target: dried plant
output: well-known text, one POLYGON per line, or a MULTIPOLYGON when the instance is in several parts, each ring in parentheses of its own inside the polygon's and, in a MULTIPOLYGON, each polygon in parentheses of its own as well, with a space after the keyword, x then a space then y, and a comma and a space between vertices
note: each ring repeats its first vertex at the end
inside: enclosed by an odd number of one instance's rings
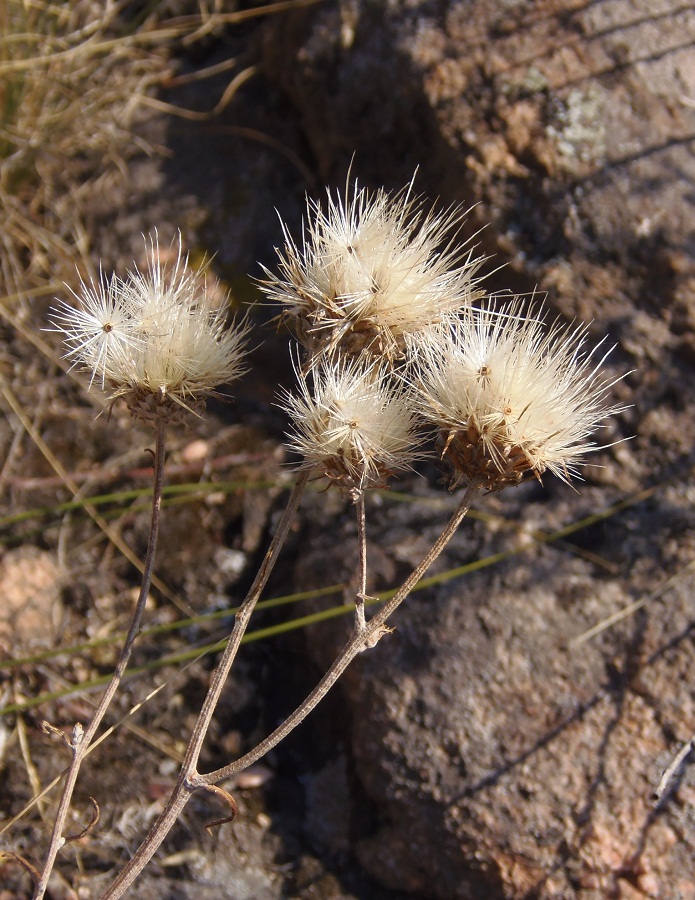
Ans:
POLYGON ((319 203, 308 201, 308 219, 300 248, 285 228, 285 248, 279 255, 279 276, 266 270, 267 280, 261 285, 268 296, 284 306, 284 317, 290 322, 300 342, 314 354, 373 354, 393 361, 404 355, 406 336, 420 336, 432 326, 446 320, 480 296, 476 274, 484 260, 456 244, 456 232, 466 214, 456 207, 442 214, 425 213, 422 200, 412 196, 412 183, 392 197, 382 190, 372 193, 363 188, 346 189, 345 199, 328 193, 325 213, 319 203))
MULTIPOLYGON (((306 354, 297 364, 298 392, 283 392, 281 402, 293 424, 287 447, 301 457, 294 489, 251 588, 240 608, 191 736, 175 787, 154 827, 103 896, 120 898, 148 863, 196 791, 205 791, 226 804, 228 815, 208 827, 233 819, 237 808, 233 798, 219 783, 250 766, 286 737, 315 708, 356 656, 375 646, 390 630, 389 619, 448 544, 480 489, 499 490, 548 471, 568 481, 594 446, 592 435, 605 417, 621 410, 609 400, 610 382, 585 346, 585 328, 544 327, 538 310, 517 301, 497 307, 493 297, 475 308, 477 260, 463 254, 446 234, 459 215, 422 217, 422 207, 409 199, 412 185, 394 196, 357 190, 343 203, 330 199, 327 215, 310 202, 305 243, 301 253, 288 235, 279 278, 267 273, 266 292, 287 307, 306 354), (359 555, 352 633, 330 668, 302 704, 273 732, 245 755, 209 773, 197 770, 204 742, 241 642, 291 526, 307 482, 314 475, 348 494, 355 508, 359 555), (385 486, 395 472, 407 467, 423 453, 423 441, 433 429, 439 434, 441 454, 455 467, 451 488, 464 484, 455 511, 428 552, 380 610, 366 618, 367 552, 365 491, 385 486)), ((234 378, 242 371, 246 326, 225 327, 225 312, 213 306, 180 252, 171 268, 161 265, 157 238, 150 238, 148 271, 81 285, 82 310, 62 302, 52 313, 53 328, 63 335, 69 360, 90 370, 90 383, 103 385, 155 428, 155 491, 146 571, 128 637, 111 684, 86 732, 76 725, 70 744, 73 756, 44 869, 36 876, 36 897, 41 897, 61 843, 64 822, 80 764, 121 677, 141 619, 157 541, 166 427, 184 410, 196 408, 218 380, 234 378)))
MULTIPOLYGON (((0 237, 0 293, 20 296, 29 287, 44 286, 47 279, 67 277, 77 261, 90 272, 89 217, 136 154, 153 151, 138 127, 154 108, 178 111, 150 95, 172 75, 171 50, 181 41, 188 47, 230 24, 319 2, 315 0, 283 0, 252 8, 224 12, 224 3, 181 4, 174 0, 134 5, 130 0, 72 0, 68 4, 46 0, 4 0, 0 5, 0 209, 4 222, 0 237)), ((229 102, 240 84, 257 71, 251 66, 235 76, 212 114, 219 112, 229 102)), ((254 140, 266 137, 252 131, 254 140)))
POLYGON ((125 159, 143 144, 133 138, 131 127, 141 111, 139 101, 161 77, 164 57, 137 43, 120 18, 122 3, 97 4, 92 0, 80 0, 67 4, 9 0, 0 6, 0 207, 4 216, 0 256, 0 285, 6 292, 19 291, 30 281, 55 275, 57 265, 67 258, 76 259, 86 253, 83 211, 107 173, 123 169, 125 159))
MULTIPOLYGON (((155 438, 152 514, 143 578, 127 635, 113 675, 86 730, 78 723, 69 738, 45 722, 45 730, 63 737, 71 750, 72 760, 66 777, 45 863, 36 882, 36 898, 44 896, 58 851, 65 841, 63 831, 77 777, 90 745, 123 677, 138 633, 151 583, 159 531, 167 427, 191 410, 191 400, 200 410, 205 397, 222 381, 228 382, 242 374, 246 325, 228 326, 226 305, 213 306, 204 280, 187 268, 187 260, 181 254, 181 244, 172 268, 161 263, 157 233, 146 239, 149 266, 144 274, 135 266, 123 280, 114 274, 109 280, 102 275, 99 285, 82 283, 81 307, 74 307, 64 302, 54 309, 51 318, 55 329, 63 334, 69 358, 90 371, 90 386, 97 380, 113 389, 112 400, 123 399, 133 415, 153 427, 155 438)), ((95 800, 93 825, 98 821, 99 809, 95 800)))
POLYGON ((136 267, 124 278, 101 278, 98 284, 81 284, 81 306, 76 308, 64 301, 50 313, 55 330, 62 333, 68 350, 65 355, 90 372, 90 386, 96 380, 112 388, 111 399, 123 398, 133 415, 150 424, 162 418, 169 422, 197 406, 219 384, 233 380, 242 374, 246 325, 229 328, 227 304, 215 300, 218 285, 208 285, 204 271, 188 268, 188 259, 182 255, 180 234, 175 262, 169 268, 161 262, 157 233, 146 239, 147 271, 143 273, 136 267))
POLYGON ((455 324, 432 332, 416 349, 420 413, 441 432, 442 454, 454 468, 452 487, 476 478, 490 491, 519 483, 528 472, 540 477, 547 470, 569 483, 587 454, 599 448, 589 439, 604 419, 622 410, 606 401, 613 382, 605 378, 593 352, 585 351, 586 327, 567 328, 558 323, 548 329, 533 308, 515 301, 495 308, 489 303, 480 308, 463 310, 455 324))
POLYGON ((298 371, 299 393, 286 392, 284 406, 295 425, 287 447, 302 458, 300 468, 314 471, 346 489, 360 491, 384 485, 397 472, 409 467, 415 458, 418 444, 417 431, 418 424, 410 389, 402 381, 394 379, 392 371, 368 357, 343 360, 323 359, 309 374, 298 371))

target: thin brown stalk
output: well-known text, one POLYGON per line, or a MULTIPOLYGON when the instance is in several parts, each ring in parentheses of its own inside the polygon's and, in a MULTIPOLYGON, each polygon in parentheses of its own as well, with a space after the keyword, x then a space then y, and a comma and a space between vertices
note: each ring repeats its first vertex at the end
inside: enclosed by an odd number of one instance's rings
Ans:
POLYGON ((102 900, 113 900, 122 896, 149 861, 173 826, 192 794, 197 790, 206 788, 213 782, 203 782, 197 773, 196 768, 210 724, 223 689, 256 605, 265 586, 288 534, 302 495, 309 478, 309 471, 301 473, 289 498, 287 506, 251 588, 236 614, 234 626, 224 652, 213 674, 208 692, 191 737, 176 785, 163 812, 127 866, 123 869, 109 889, 104 894, 102 900))
POLYGON ((359 551, 359 583, 355 598, 355 631, 363 634, 366 628, 365 607, 367 580, 367 558, 365 505, 364 492, 360 490, 355 497, 355 502, 359 551))
MULTIPOLYGON (((70 477, 65 468, 38 431, 32 424, 6 382, 0 376, 0 392, 45 459, 75 497, 79 495, 79 487, 70 477)), ((116 548, 144 577, 145 565, 138 556, 99 513, 93 504, 85 501, 81 506, 116 548)), ((195 611, 184 600, 180 598, 157 576, 151 575, 152 584, 186 616, 195 617, 195 611)))
POLYGON ((66 841, 63 833, 73 793, 81 766, 99 726, 119 686, 131 655, 135 640, 140 630, 143 613, 151 584, 159 530, 164 468, 166 433, 166 423, 160 418, 155 427, 154 479, 151 524, 142 580, 138 598, 127 635, 113 674, 105 692, 86 730, 76 725, 71 739, 66 739, 72 753, 72 759, 68 769, 44 865, 34 893, 34 900, 42 900, 59 851, 66 841))

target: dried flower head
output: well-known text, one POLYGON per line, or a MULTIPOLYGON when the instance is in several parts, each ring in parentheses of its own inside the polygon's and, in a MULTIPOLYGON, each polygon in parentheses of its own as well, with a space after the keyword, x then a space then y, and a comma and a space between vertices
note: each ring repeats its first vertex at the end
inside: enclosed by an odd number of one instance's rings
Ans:
POLYGON ((486 308, 466 311, 456 325, 441 330, 421 346, 419 354, 419 404, 424 417, 440 429, 444 456, 454 467, 453 485, 474 480, 491 491, 520 482, 527 471, 539 477, 547 470, 567 481, 576 475, 585 455, 600 448, 589 439, 603 419, 623 409, 608 402, 608 391, 614 383, 599 373, 605 356, 596 363, 593 352, 585 352, 586 326, 566 328, 557 322, 548 328, 537 317, 533 308, 515 301, 497 310, 486 308))
POLYGON ((392 360, 402 355, 406 335, 419 333, 453 315, 478 296, 476 273, 483 260, 464 253, 453 242, 464 214, 456 208, 441 215, 424 212, 421 201, 411 196, 412 183, 392 197, 381 189, 373 194, 355 184, 351 196, 346 188, 345 198, 328 194, 326 211, 316 202, 310 200, 301 249, 295 243, 284 226, 285 250, 278 252, 280 274, 276 276, 266 269, 265 294, 283 305, 300 341, 314 354, 337 350, 357 355, 365 350, 392 360))
POLYGON ((407 387, 401 382, 395 383, 384 366, 363 358, 339 362, 325 358, 307 374, 298 370, 299 394, 285 393, 283 406, 293 419, 294 429, 287 447, 303 457, 301 468, 315 470, 347 490, 384 486, 388 478, 397 471, 408 467, 417 456, 416 417, 407 387))
POLYGON ((91 371, 90 388, 94 380, 100 380, 104 389, 107 368, 111 359, 120 353, 139 346, 138 323, 122 300, 122 283, 116 278, 108 279, 100 272, 99 282, 81 280, 79 294, 69 289, 80 306, 74 306, 62 300, 51 311, 49 318, 55 327, 51 329, 62 333, 64 342, 68 348, 65 357, 73 360, 73 365, 80 365, 91 371))
POLYGON ((64 301, 54 308, 50 317, 55 329, 62 333, 68 349, 66 356, 91 372, 90 386, 96 379, 112 388, 112 398, 123 397, 133 414, 147 422, 160 415, 170 419, 196 406, 219 384, 232 380, 242 374, 245 340, 248 329, 244 323, 227 327, 227 302, 218 303, 204 276, 187 268, 187 258, 182 255, 180 239, 174 263, 168 266, 162 262, 156 231, 146 242, 147 271, 143 273, 135 267, 122 279, 113 274, 110 280, 101 275, 98 284, 82 282, 80 294, 74 294, 82 306, 75 308, 64 301))

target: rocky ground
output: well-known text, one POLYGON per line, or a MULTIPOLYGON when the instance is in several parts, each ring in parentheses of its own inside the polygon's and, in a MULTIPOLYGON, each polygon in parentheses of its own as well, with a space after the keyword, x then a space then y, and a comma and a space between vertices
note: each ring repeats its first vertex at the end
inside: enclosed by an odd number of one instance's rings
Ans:
MULTIPOLYGON (((305 190, 320 195, 324 184, 343 186, 348 170, 364 184, 398 189, 418 170, 416 187, 428 197, 472 207, 467 228, 490 259, 489 288, 548 292, 548 314, 590 322, 590 338, 617 344, 606 365, 617 375, 630 370, 615 392, 630 408, 612 424, 606 442, 633 437, 603 452, 576 491, 551 479, 481 498, 435 571, 489 558, 490 565, 417 594, 396 614, 396 631, 353 665, 332 698, 256 774, 262 793, 245 783, 240 820, 209 840, 202 832, 205 804, 194 805, 137 896, 389 898, 694 898, 695 775, 684 767, 657 802, 653 793, 668 762, 695 730, 692 582, 695 416, 690 398, 695 356, 695 17, 691 4, 619 0, 506 2, 335 0, 211 40, 206 57, 187 60, 191 68, 239 53, 263 68, 219 119, 199 124, 161 118, 155 138, 172 156, 138 164, 117 215, 95 215, 96 246, 107 261, 135 255, 142 228, 181 225, 188 243, 217 252, 215 265, 243 300, 252 294, 257 259, 270 266, 281 237, 273 206, 297 234, 305 190), (591 627, 631 605, 639 608, 593 638, 578 640, 591 627), (239 125, 273 136, 263 146, 239 125)), ((245 584, 280 499, 254 494, 171 514, 159 570, 197 611, 245 584)), ((250 648, 222 710, 208 755, 213 764, 253 742, 309 689, 347 634, 340 620, 250 648)), ((194 440, 203 441, 207 461, 238 455, 239 473, 275 477, 283 419, 272 405, 275 381, 290 381, 285 339, 269 330, 234 408, 213 404, 210 420, 172 447, 172 463, 190 464, 194 440)), ((373 497, 368 514, 374 590, 392 586, 426 550, 453 504, 432 466, 400 486, 412 499, 373 497)), ((350 580, 356 552, 351 509, 330 494, 311 494, 271 592, 276 594, 350 580)), ((128 852, 173 777, 173 763, 121 737, 112 790, 123 806, 108 819, 117 840, 81 850, 96 868, 128 852), (122 782, 128 765, 142 799, 134 806, 122 782)), ((164 736, 189 719, 207 679, 202 662, 168 694, 168 706, 147 728, 164 736)), ((111 586, 86 576, 56 601, 73 620, 90 595, 104 598, 89 615, 95 631, 114 613, 111 586)), ((134 446, 123 414, 91 440, 95 459, 113 458, 134 446)), ((212 108, 219 93, 208 81, 209 96, 188 86, 164 98, 182 105, 212 108)), ((62 421, 60 435, 65 454, 85 439, 62 421)), ((32 570, 51 581, 57 540, 43 547, 45 568, 32 570)), ((129 572, 114 567, 121 592, 115 608, 127 608, 129 572)), ((123 700, 123 710, 146 689, 135 686, 123 700)), ((84 881, 85 897, 99 886, 96 877, 84 881)))

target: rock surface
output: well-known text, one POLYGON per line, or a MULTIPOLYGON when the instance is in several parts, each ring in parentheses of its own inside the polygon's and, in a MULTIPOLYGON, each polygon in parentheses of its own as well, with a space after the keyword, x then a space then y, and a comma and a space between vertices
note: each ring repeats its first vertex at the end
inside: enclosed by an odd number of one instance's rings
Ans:
MULTIPOLYGON (((617 373, 635 369, 615 388, 632 406, 607 433, 607 443, 632 433, 636 438, 606 451, 577 496, 560 484, 528 485, 476 504, 504 519, 469 522, 439 565, 440 570, 503 551, 519 551, 498 565, 413 598, 396 616, 397 631, 349 670, 342 686, 352 719, 352 750, 356 775, 377 813, 379 828, 359 841, 358 858, 373 876, 392 888, 437 898, 606 897, 695 897, 691 860, 695 845, 694 774, 681 772, 658 803, 653 792, 672 755, 695 729, 695 666, 689 572, 693 548, 693 373, 695 330, 695 12, 690 4, 621 1, 517 3, 342 0, 312 8, 266 38, 267 68, 295 105, 322 178, 341 185, 348 167, 364 182, 399 188, 420 164, 417 184, 429 195, 476 205, 470 228, 492 223, 477 240, 507 266, 489 281, 519 290, 549 289, 549 306, 569 319, 592 320, 592 340, 609 333, 619 344, 607 364, 617 373), (630 497, 634 501, 556 545, 537 538, 630 497), (594 639, 575 644, 572 638, 638 600, 640 608, 594 639)), ((376 571, 407 573, 444 519, 424 504, 375 506, 370 519, 376 571)), ((297 565, 297 586, 303 589, 351 575, 344 542, 328 537, 319 505, 311 517, 310 553, 297 565)), ((334 623, 312 639, 313 653, 325 665, 339 644, 334 623)))
POLYGON ((60 594, 60 571, 57 561, 50 553, 41 551, 33 547, 20 547, 5 554, 0 560, 0 579, 3 586, 3 602, 0 614, 0 646, 6 654, 8 648, 27 650, 48 645, 58 637, 63 612, 60 594))

